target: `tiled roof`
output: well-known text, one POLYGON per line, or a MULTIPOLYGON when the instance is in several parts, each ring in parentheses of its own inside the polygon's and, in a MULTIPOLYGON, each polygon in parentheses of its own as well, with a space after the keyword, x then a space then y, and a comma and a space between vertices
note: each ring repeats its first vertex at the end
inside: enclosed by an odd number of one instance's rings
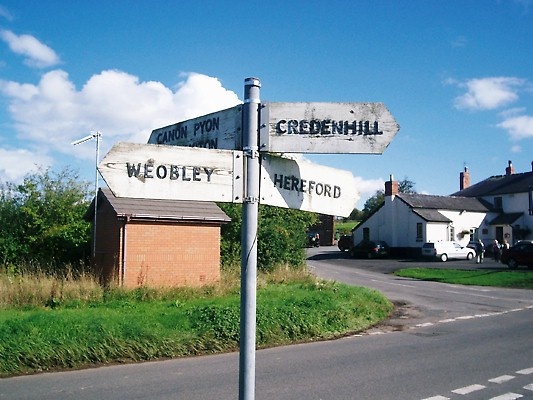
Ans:
MULTIPOLYGON (((204 202, 177 200, 163 200, 141 199, 121 197, 117 197, 108 189, 99 189, 98 204, 100 208, 101 201, 107 200, 116 213, 118 217, 127 217, 141 219, 150 219, 192 221, 200 221, 222 223, 230 222, 232 220, 213 202, 204 202)), ((91 220, 94 212, 94 199, 90 207, 85 216, 86 220, 91 220)))
POLYGON ((510 225, 514 223, 517 219, 523 215, 524 214, 520 212, 518 213, 502 213, 495 218, 489 223, 492 225, 510 225))
POLYGON ((527 193, 533 185, 533 172, 528 172, 524 173, 519 173, 508 175, 503 175, 493 176, 486 179, 460 191, 453 193, 452 196, 480 197, 485 196, 499 195, 517 193, 527 193))
POLYGON ((453 222, 448 218, 446 217, 438 211, 433 209, 413 209, 413 212, 418 215, 425 220, 429 222, 446 222, 444 223, 453 222))
POLYGON ((442 196, 418 194, 397 193, 397 196, 409 206, 414 209, 452 210, 479 212, 488 212, 487 208, 480 201, 475 198, 450 196, 442 196))

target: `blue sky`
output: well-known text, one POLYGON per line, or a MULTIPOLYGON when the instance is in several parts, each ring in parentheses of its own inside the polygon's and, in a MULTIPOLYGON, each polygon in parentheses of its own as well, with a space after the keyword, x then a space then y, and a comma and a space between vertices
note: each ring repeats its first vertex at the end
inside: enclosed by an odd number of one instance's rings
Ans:
POLYGON ((358 179, 361 196, 358 208, 392 175, 399 180, 410 178, 419 193, 446 195, 459 190, 459 174, 467 165, 474 183, 493 175, 503 174, 510 159, 517 172, 531 171, 533 158, 533 0, 423 0, 241 1, 188 1, 118 0, 114 1, 0 0, 0 181, 19 182, 25 174, 49 166, 55 171, 69 165, 90 182, 94 176, 94 142, 73 146, 69 143, 96 131, 102 132, 101 157, 118 141, 146 142, 153 129, 233 106, 242 101, 244 78, 257 76, 261 81, 261 100, 276 102, 383 102, 400 125, 400 130, 383 155, 306 155, 313 162, 350 171, 358 179))

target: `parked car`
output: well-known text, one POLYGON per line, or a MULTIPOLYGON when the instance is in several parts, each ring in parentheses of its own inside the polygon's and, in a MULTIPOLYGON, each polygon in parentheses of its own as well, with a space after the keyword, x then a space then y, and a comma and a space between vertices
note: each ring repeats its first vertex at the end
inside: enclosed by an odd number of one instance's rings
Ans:
POLYGON ((344 234, 345 235, 341 235, 338 240, 338 247, 343 253, 345 250, 349 250, 352 246, 352 235, 344 234))
POLYGON ((359 257, 372 258, 387 257, 389 253, 389 248, 388 244, 384 241, 377 241, 363 240, 349 250, 352 257, 359 257))
POLYGON ((311 231, 307 233, 307 247, 319 247, 320 245, 320 236, 318 232, 314 231, 311 231))
POLYGON ((440 242, 429 242, 425 243, 422 247, 422 256, 428 258, 437 259, 445 262, 449 259, 464 259, 471 260, 475 255, 475 250, 469 247, 461 246, 459 243, 451 241, 442 241, 440 242))
POLYGON ((512 246, 508 249, 503 250, 501 257, 501 262, 508 265, 509 268, 514 269, 520 265, 524 265, 529 268, 533 268, 533 241, 527 240, 523 240, 512 246))

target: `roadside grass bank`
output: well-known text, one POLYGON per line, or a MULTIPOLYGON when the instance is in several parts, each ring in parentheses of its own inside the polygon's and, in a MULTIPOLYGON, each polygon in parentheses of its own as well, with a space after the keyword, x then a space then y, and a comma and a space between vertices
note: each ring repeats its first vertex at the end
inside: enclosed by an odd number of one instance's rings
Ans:
MULTIPOLYGON (((4 377, 28 373, 178 357, 183 357, 237 350, 239 345, 240 296, 238 271, 224 271, 221 285, 195 289, 152 289, 144 287, 133 290, 117 288, 102 288, 88 277, 80 280, 27 275, 23 277, 0 274, 0 377, 4 377)), ((258 274, 257 307, 257 346, 261 348, 315 340, 325 340, 364 330, 387 318, 393 311, 394 305, 378 292, 371 289, 318 280, 304 270, 280 268, 275 273, 258 274)))
POLYGON ((453 284, 501 287, 527 289, 533 289, 533 271, 494 271, 472 270, 439 269, 429 268, 407 268, 393 272, 397 276, 453 284))

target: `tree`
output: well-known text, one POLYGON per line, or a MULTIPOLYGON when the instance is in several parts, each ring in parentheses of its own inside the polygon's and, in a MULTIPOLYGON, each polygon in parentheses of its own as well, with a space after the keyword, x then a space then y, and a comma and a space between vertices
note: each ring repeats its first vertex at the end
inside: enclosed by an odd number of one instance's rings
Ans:
POLYGON ((38 263, 39 267, 50 272, 57 272, 60 267, 67 263, 76 264, 86 259, 90 238, 90 224, 84 221, 83 217, 88 207, 90 195, 88 189, 90 184, 79 180, 78 174, 66 168, 58 173, 45 169, 26 176, 21 184, 6 183, 1 186, 0 203, 0 251, 3 255, 3 263, 38 263))
MULTIPOLYGON (((379 207, 383 204, 385 196, 384 190, 380 189, 374 195, 367 199, 365 203, 362 212, 365 219, 372 214, 379 207)), ((416 193, 415 188, 415 183, 406 177, 403 181, 398 182, 398 193, 416 193)))
MULTIPOLYGON (((301 265, 305 259, 306 229, 317 221, 317 216, 313 213, 270 206, 260 205, 258 219, 258 269, 268 271, 278 265, 285 264, 292 266, 301 265)), ((224 203, 219 205, 233 221, 222 226, 221 253, 222 265, 226 267, 232 265, 240 264, 241 257, 242 209, 240 205, 224 203)))
POLYGON ((364 216, 363 211, 359 210, 356 208, 354 208, 347 219, 348 220, 354 221, 358 221, 362 220, 364 216))

